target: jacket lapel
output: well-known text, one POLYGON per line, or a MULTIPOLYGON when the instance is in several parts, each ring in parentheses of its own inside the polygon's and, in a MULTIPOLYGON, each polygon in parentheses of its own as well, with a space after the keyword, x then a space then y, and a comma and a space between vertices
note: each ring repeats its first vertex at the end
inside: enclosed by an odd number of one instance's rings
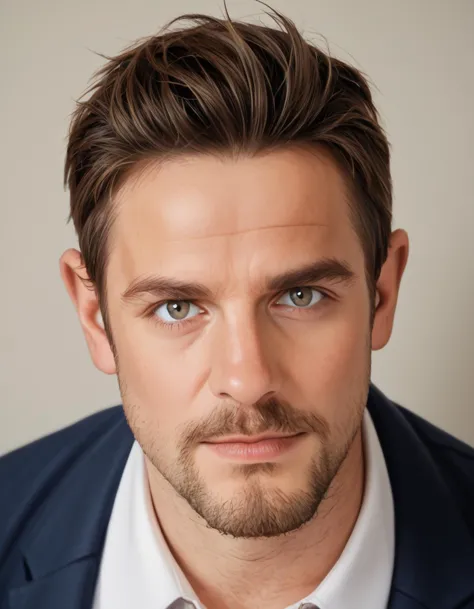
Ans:
POLYGON ((86 559, 67 565, 55 573, 51 574, 10 591, 9 602, 9 609, 66 609, 91 609, 92 605, 95 585, 97 577, 99 560, 95 557, 87 557, 86 559))
POLYGON ((9 609, 91 609, 105 535, 118 485, 133 442, 133 437, 127 425, 121 408, 118 408, 107 432, 91 442, 81 454, 80 458, 68 468, 65 477, 56 481, 54 490, 48 497, 21 546, 28 582, 11 590, 9 597, 9 609))
POLYGON ((371 386, 368 407, 378 434, 388 469, 395 506, 395 562, 391 598, 387 609, 474 609, 474 543, 469 531, 445 483, 441 477, 429 452, 401 411, 375 387, 371 386))

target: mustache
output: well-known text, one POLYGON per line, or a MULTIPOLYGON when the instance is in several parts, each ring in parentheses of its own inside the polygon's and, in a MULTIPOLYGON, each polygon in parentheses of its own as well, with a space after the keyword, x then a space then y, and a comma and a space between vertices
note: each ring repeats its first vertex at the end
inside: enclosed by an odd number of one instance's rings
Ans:
POLYGON ((255 435, 270 431, 282 433, 293 433, 312 432, 317 433, 324 441, 329 435, 329 428, 325 419, 312 412, 308 412, 297 409, 287 402, 274 396, 261 401, 250 407, 245 407, 234 404, 225 403, 215 408, 204 420, 187 423, 182 429, 180 445, 183 450, 212 438, 230 435, 255 435))

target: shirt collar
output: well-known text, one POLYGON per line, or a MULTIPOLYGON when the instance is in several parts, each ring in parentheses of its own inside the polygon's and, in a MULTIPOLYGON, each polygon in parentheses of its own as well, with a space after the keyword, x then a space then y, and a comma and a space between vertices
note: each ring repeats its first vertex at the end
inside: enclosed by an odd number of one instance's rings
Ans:
POLYGON ((136 440, 133 445, 120 482, 108 527, 101 561, 94 602, 93 609, 128 609, 133 606, 143 609, 168 609, 178 598, 194 603, 196 609, 203 609, 196 596, 170 551, 154 515, 142 450, 136 440))
MULTIPOLYGON (((112 606, 116 609, 128 609, 131 605, 144 608, 167 609, 177 600, 182 598, 193 604, 198 609, 202 606, 169 549, 154 515, 142 451, 138 443, 134 442, 120 483, 108 528, 96 591, 94 609, 105 609, 112 606)), ((392 493, 384 457, 372 419, 366 408, 362 423, 362 430, 366 475, 364 495, 360 513, 350 537, 338 561, 315 591, 287 609, 296 609, 305 603, 324 609, 354 608, 379 609, 387 605, 390 590, 394 561, 394 510, 392 493)))

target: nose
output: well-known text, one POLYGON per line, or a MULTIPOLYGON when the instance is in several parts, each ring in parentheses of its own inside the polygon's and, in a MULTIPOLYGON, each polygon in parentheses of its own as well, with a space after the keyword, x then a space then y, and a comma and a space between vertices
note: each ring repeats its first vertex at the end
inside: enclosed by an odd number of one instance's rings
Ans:
POLYGON ((275 364, 276 352, 269 343, 269 328, 258 330, 256 317, 248 314, 240 314, 222 321, 213 341, 213 351, 211 361, 211 368, 208 381, 212 392, 218 398, 231 398, 241 405, 251 405, 277 392, 279 388, 279 384, 275 364))

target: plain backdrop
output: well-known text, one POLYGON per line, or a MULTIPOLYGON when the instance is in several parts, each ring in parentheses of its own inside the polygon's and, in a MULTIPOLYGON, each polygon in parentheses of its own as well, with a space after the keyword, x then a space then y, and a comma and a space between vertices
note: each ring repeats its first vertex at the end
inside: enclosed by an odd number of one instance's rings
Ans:
MULTIPOLYGON (((292 17, 308 39, 321 43, 321 34, 328 39, 331 52, 362 69, 374 84, 374 95, 391 142, 394 189, 394 228, 405 227, 411 238, 410 260, 402 284, 393 336, 387 348, 373 355, 373 381, 391 398, 474 445, 474 0, 268 0, 270 5, 292 17)), ((223 2, 215 0, 40 0, 0 0, 0 277, 0 454, 100 409, 121 402, 115 378, 103 375, 92 366, 77 318, 60 279, 58 261, 63 250, 77 244, 72 224, 67 225, 68 194, 63 188, 63 162, 69 115, 92 74, 105 61, 95 53, 114 54, 138 38, 155 33, 167 20, 186 12, 203 12, 223 16, 223 2)), ((264 8, 254 1, 227 1, 232 17, 258 20, 264 8)))

